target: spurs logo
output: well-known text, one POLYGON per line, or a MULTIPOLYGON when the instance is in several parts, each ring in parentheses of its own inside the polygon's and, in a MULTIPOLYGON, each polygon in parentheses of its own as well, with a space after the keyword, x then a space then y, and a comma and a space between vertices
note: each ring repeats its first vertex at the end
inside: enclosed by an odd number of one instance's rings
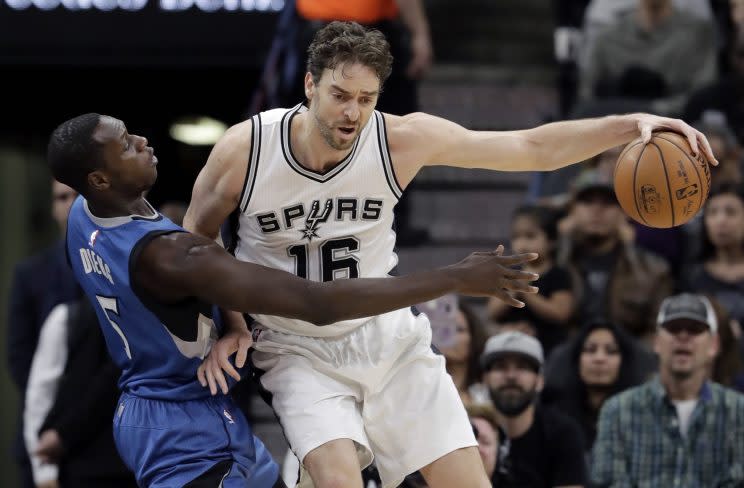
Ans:
POLYGON ((305 228, 300 231, 302 238, 312 242, 312 237, 319 237, 317 233, 320 223, 326 222, 330 216, 333 208, 333 199, 327 199, 324 206, 322 213, 320 211, 320 204, 319 200, 314 200, 312 204, 311 209, 305 221, 305 228))

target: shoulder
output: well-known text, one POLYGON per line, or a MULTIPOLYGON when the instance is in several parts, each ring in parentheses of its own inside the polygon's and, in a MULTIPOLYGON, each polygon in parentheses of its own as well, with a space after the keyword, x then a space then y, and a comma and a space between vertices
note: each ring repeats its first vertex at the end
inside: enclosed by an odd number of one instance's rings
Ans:
POLYGON ((708 384, 714 400, 715 401, 723 406, 728 410, 735 412, 744 419, 744 394, 742 394, 737 391, 714 382, 709 382, 708 384))
POLYGON ((251 144, 251 137, 253 129, 253 120, 249 119, 234 125, 227 129, 215 145, 214 151, 219 151, 220 153, 229 154, 241 152, 249 148, 251 144))
POLYGON ((651 381, 635 387, 630 388, 611 397, 605 402, 601 408, 601 413, 603 416, 608 415, 620 415, 624 412, 634 411, 640 408, 648 402, 652 393, 651 381))
POLYGON ((542 406, 538 410, 539 414, 542 418, 542 422, 545 427, 546 438, 549 440, 554 439, 564 441, 567 439, 579 439, 583 436, 581 428, 577 421, 573 417, 553 406, 547 407, 542 406))
POLYGON ((660 256, 650 251, 644 249, 636 245, 631 245, 629 248, 630 252, 637 258, 638 262, 650 272, 661 273, 669 273, 669 264, 660 256))

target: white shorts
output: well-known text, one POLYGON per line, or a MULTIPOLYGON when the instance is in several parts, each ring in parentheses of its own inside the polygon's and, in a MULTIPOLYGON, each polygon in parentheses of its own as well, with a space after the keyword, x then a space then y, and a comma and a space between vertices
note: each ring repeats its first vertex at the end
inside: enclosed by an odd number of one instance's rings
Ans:
MULTIPOLYGON (((410 309, 402 309, 375 317, 348 334, 339 337, 319 338, 292 335, 265 329, 256 334, 252 361, 262 385, 272 396, 271 402, 293 451, 301 461, 312 450, 332 440, 346 438, 355 441, 361 467, 369 466, 374 457, 384 488, 398 486, 404 477, 456 449, 477 445, 468 417, 452 379, 446 372, 444 357, 431 351, 431 330, 428 319, 424 315, 414 316, 410 309)), ((301 485, 308 481, 307 473, 301 473, 301 485)))

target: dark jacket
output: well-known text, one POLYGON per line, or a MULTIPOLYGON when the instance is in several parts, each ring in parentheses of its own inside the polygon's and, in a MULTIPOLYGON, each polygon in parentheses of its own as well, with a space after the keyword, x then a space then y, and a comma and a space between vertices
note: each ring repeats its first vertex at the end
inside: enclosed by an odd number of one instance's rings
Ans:
POLYGON ((117 383, 120 372, 111 359, 94 310, 86 298, 70 304, 68 323, 68 358, 54 404, 40 431, 52 428, 57 430, 63 443, 65 451, 60 462, 60 486, 93 486, 96 480, 100 480, 99 486, 110 485, 122 486, 114 481, 131 481, 131 486, 136 486, 135 479, 122 462, 114 444, 112 422, 119 395, 117 383))
MULTIPOLYGON (((603 318, 618 325, 636 338, 644 338, 649 336, 655 331, 657 310, 662 300, 673 293, 673 282, 668 265, 663 259, 632 244, 621 241, 618 245, 618 257, 611 272, 605 297, 608 316, 603 318)), ((583 277, 579 264, 580 249, 575 245, 573 240, 566 239, 561 245, 557 263, 571 270, 575 278, 577 303, 581 303, 584 288, 583 277)))
POLYGON ((48 315, 56 305, 78 299, 82 295, 73 274, 66 261, 64 242, 61 240, 48 248, 16 265, 11 283, 7 319, 7 349, 8 367, 13 381, 18 390, 21 403, 19 410, 18 429, 14 444, 14 455, 19 460, 27 460, 27 455, 22 435, 23 430, 21 416, 28 377, 34 353, 36 349, 41 328, 48 315))

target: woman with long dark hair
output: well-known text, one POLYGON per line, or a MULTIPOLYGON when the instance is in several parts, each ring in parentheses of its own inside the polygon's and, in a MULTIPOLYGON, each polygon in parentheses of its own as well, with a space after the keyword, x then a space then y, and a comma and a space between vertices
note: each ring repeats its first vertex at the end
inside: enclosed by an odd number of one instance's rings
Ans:
POLYGON ((566 382, 559 386, 547 384, 543 396, 545 402, 563 411, 574 418, 581 425, 584 436, 584 446, 590 451, 596 436, 596 423, 601 406, 611 396, 641 382, 646 378, 633 369, 634 346, 632 340, 618 327, 612 323, 601 321, 593 321, 584 326, 571 341, 569 348, 570 363, 566 382))

